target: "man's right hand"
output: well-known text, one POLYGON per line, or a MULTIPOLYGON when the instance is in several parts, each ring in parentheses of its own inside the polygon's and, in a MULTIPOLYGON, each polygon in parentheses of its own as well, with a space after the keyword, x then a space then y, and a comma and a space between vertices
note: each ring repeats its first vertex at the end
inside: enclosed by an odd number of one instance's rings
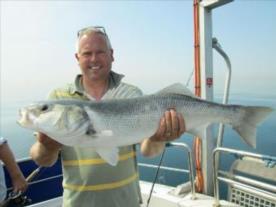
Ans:
POLYGON ((31 147, 30 151, 30 155, 35 162, 39 165, 47 167, 51 166, 55 163, 58 158, 58 155, 60 150, 62 146, 63 145, 58 142, 57 142, 46 135, 42 133, 37 133, 37 142, 31 147))
POLYGON ((37 134, 37 141, 44 145, 47 149, 48 147, 50 151, 52 149, 58 149, 58 151, 61 147, 63 145, 53 139, 49 137, 46 134, 39 132, 37 134))

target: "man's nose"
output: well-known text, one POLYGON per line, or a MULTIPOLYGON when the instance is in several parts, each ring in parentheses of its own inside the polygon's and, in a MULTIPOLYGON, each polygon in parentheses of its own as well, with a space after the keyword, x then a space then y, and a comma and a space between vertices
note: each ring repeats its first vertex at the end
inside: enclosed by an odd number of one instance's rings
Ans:
POLYGON ((96 62, 98 58, 96 53, 92 53, 90 59, 91 62, 96 62))

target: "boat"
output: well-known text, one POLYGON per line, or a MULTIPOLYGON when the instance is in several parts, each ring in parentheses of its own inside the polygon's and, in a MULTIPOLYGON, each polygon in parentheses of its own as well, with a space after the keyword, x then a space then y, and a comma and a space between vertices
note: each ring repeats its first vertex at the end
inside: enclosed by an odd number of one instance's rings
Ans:
MULTIPOLYGON (((191 149, 188 144, 177 142, 167 143, 167 148, 178 148, 183 151, 183 155, 187 158, 188 169, 167 167, 162 165, 162 158, 159 165, 155 165, 146 163, 138 163, 139 168, 148 168, 157 170, 154 182, 140 180, 140 184, 143 202, 140 207, 210 207, 217 206, 276 207, 276 157, 263 154, 259 154, 246 151, 222 147, 223 139, 224 126, 220 124, 218 138, 215 144, 213 139, 208 139, 209 136, 213 136, 211 130, 212 126, 207 128, 204 137, 200 138, 195 138, 195 149, 191 149), (172 186, 156 183, 159 170, 179 172, 187 174, 187 178, 184 183, 176 186, 172 186), (222 156, 231 156, 234 160, 228 171, 220 168, 222 156), (222 198, 221 191, 227 189, 228 193, 226 198, 222 198)), ((217 51, 225 60, 228 70, 226 74, 227 78, 225 85, 225 89, 223 103, 227 104, 229 92, 231 75, 231 63, 229 58, 219 44, 217 39, 212 36, 212 11, 233 1, 234 0, 194 0, 195 40, 195 94, 207 100, 213 100, 213 73, 212 68, 213 50, 217 51)), ((17 161, 29 183, 29 188, 25 194, 14 195, 10 194, 2 205, 3 206, 56 207, 62 206, 62 175, 61 162, 59 159, 52 167, 46 168, 38 166, 30 158, 17 161)), ((11 183, 9 177, 6 176, 7 185, 11 192, 11 183)))

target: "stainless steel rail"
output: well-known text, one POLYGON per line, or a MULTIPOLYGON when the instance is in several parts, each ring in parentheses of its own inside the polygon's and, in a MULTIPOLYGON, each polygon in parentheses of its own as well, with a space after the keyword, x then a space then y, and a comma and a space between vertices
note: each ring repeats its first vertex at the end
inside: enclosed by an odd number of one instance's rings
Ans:
MULTIPOLYGON (((189 181, 191 184, 191 191, 192 197, 190 198, 194 199, 196 198, 195 189, 194 174, 193 169, 192 152, 189 146, 184 143, 175 142, 171 142, 166 144, 166 147, 179 147, 184 148, 185 151, 187 151, 188 157, 188 162, 189 170, 183 169, 174 168, 162 166, 160 166, 160 169, 168 170, 172 171, 188 173, 189 175, 189 181)), ((158 168, 158 166, 156 165, 147 164, 143 163, 138 163, 138 166, 145 167, 154 168, 158 168)))
POLYGON ((214 206, 220 206, 219 199, 219 181, 222 181, 232 185, 237 185, 242 188, 247 190, 247 191, 255 194, 260 196, 275 200, 276 195, 274 192, 276 192, 276 187, 265 183, 261 184, 260 182, 247 178, 243 178, 240 176, 235 176, 222 177, 226 175, 223 171, 219 171, 218 168, 219 163, 217 159, 217 156, 221 153, 225 153, 240 156, 241 159, 249 157, 260 161, 264 163, 275 162, 276 162, 276 157, 254 153, 238 150, 231 149, 227 148, 219 147, 213 151, 213 166, 214 172, 213 176, 214 188, 214 206), (274 191, 272 192, 268 192, 270 191, 274 191))
MULTIPOLYGON (((220 171, 219 169, 218 173, 222 175, 226 178, 228 178, 239 182, 251 184, 250 185, 257 187, 260 187, 269 191, 275 192, 276 194, 276 186, 269 184, 258 181, 250 178, 245 178, 247 177, 237 175, 233 175, 227 172, 223 171, 220 171)), ((219 180, 221 179, 219 178, 218 178, 219 180)))
MULTIPOLYGON (((231 76, 232 71, 230 59, 226 53, 223 50, 217 39, 218 38, 213 38, 212 41, 212 46, 224 59, 226 63, 227 67, 226 79, 225 84, 224 91, 223 104, 227 104, 228 102, 230 88, 231 76)), ((217 147, 221 147, 222 145, 224 129, 224 125, 222 124, 220 124, 219 127, 219 129, 217 141, 217 147)))
POLYGON ((190 170, 175 168, 171 167, 161 166, 160 167, 156 165, 143 163, 138 163, 138 166, 141 167, 155 168, 159 168, 158 167, 163 170, 165 170, 177 172, 187 173, 188 175, 189 171, 190 170))

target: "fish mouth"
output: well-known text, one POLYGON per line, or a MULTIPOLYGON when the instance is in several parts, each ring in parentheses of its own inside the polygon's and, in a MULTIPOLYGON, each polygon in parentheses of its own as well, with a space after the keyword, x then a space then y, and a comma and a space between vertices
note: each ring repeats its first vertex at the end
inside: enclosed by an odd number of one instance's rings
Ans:
POLYGON ((19 111, 19 117, 17 121, 16 120, 17 124, 18 124, 22 126, 26 126, 26 122, 27 118, 26 112, 25 114, 21 108, 19 111))
POLYGON ((34 122, 35 118, 34 120, 35 117, 31 114, 27 113, 27 111, 23 109, 20 109, 19 112, 19 117, 17 121, 16 120, 17 124, 18 124, 24 127, 30 127, 34 122))

